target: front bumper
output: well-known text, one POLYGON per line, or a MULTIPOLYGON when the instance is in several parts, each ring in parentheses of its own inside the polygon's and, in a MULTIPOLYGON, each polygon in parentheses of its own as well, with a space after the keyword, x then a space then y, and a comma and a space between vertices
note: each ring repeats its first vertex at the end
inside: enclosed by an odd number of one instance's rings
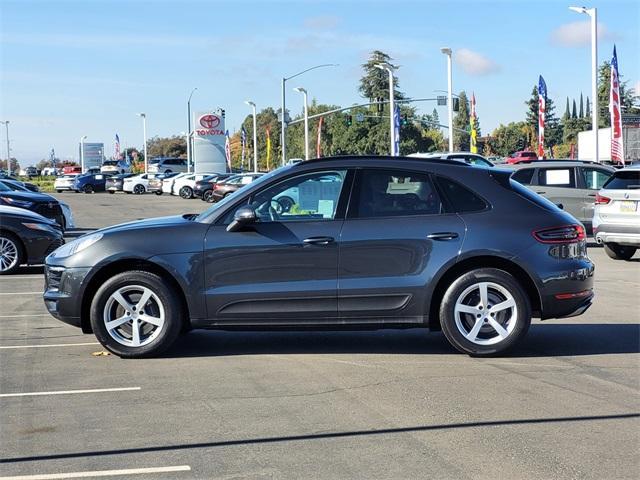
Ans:
POLYGON ((81 327, 81 316, 82 304, 81 300, 87 283, 87 278, 90 268, 69 268, 53 265, 45 265, 45 290, 43 296, 45 305, 50 314, 56 318, 72 326, 81 327))

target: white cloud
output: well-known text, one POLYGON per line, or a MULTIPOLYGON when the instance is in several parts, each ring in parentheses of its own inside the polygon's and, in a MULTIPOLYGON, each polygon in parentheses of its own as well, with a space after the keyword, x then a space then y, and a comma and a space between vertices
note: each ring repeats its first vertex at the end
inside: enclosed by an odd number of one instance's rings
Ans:
POLYGON ((473 50, 463 48, 455 51, 454 58, 455 62, 462 67, 463 70, 468 74, 478 76, 486 75, 500 71, 500 66, 487 57, 477 52, 471 51, 473 50))
MULTIPOLYGON (((577 21, 561 25, 551 32, 550 39, 551 43, 555 45, 567 47, 578 47, 590 45, 591 37, 591 24, 589 20, 584 21, 577 21)), ((598 22, 598 33, 597 35, 599 40, 609 40, 614 39, 614 35, 610 32, 604 24, 598 22)))

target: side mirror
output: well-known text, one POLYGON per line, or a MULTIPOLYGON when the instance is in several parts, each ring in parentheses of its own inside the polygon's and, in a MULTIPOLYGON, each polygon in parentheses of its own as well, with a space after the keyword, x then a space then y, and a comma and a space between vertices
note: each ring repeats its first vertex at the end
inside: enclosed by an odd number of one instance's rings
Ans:
POLYGON ((226 230, 229 232, 237 231, 247 226, 256 222, 258 218, 256 213, 254 209, 248 206, 239 208, 234 215, 234 219, 228 226, 226 230))

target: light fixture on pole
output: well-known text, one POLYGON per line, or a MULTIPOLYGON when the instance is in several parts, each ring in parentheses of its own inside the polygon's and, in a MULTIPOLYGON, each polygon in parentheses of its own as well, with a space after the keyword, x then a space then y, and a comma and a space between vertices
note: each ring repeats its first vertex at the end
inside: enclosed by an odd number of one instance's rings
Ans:
POLYGON ((80 155, 81 167, 81 171, 83 174, 85 170, 84 159, 84 141, 86 140, 87 136, 85 135, 81 137, 80 142, 80 155))
POLYGON ((254 102, 246 100, 244 103, 252 108, 253 122, 253 142, 254 164, 254 173, 258 173, 258 161, 257 138, 257 122, 256 105, 254 102))
POLYGON ((595 161, 599 162, 598 129, 598 123, 599 107, 597 87, 598 75, 597 52, 597 8, 576 7, 572 6, 568 8, 575 12, 588 15, 591 19, 591 42, 592 64, 592 101, 593 105, 592 112, 592 128, 594 139, 595 161))
POLYGON ((448 126, 449 148, 449 152, 453 152, 453 115, 452 86, 452 52, 451 48, 447 47, 442 47, 441 52, 447 56, 447 68, 448 90, 448 98, 447 102, 448 106, 448 126))
POLYGON ((384 71, 387 71, 389 75, 389 88, 390 122, 390 155, 395 156, 395 125, 394 120, 395 110, 394 87, 393 69, 387 64, 382 63, 374 65, 374 67, 384 71))
POLYGON ((309 160, 309 136, 308 113, 308 97, 307 92, 304 88, 300 87, 293 88, 293 90, 303 95, 304 107, 304 128, 305 156, 305 160, 309 160))
POLYGON ((321 64, 309 68, 290 76, 282 78, 281 86, 282 90, 281 94, 282 98, 281 105, 281 139, 282 161, 283 166, 286 162, 286 130, 287 126, 286 117, 286 90, 285 85, 287 81, 312 70, 325 67, 332 67, 339 66, 339 64, 321 64))
POLYGON ((8 132, 9 121, 0 121, 0 124, 4 124, 6 129, 6 138, 7 160, 7 170, 9 176, 12 172, 11 169, 10 146, 9 139, 9 130, 8 132))
POLYGON ((191 172, 192 160, 191 156, 192 148, 191 141, 192 143, 191 136, 191 99, 194 93, 199 88, 195 87, 191 92, 188 98, 187 107, 188 113, 187 148, 187 170, 189 174, 191 172))
POLYGON ((146 114, 144 113, 138 113, 137 115, 141 117, 143 121, 143 139, 144 145, 143 143, 144 159, 144 174, 148 173, 148 167, 147 144, 146 121, 146 114))

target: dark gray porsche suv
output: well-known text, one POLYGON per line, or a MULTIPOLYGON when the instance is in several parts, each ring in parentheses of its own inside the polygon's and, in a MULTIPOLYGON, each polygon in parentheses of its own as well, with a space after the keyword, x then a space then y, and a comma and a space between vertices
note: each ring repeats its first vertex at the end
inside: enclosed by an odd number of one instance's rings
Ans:
POLYGON ((580 315, 591 305, 594 266, 587 256, 584 228, 573 217, 509 178, 510 172, 458 163, 416 158, 388 157, 344 157, 313 160, 275 170, 199 214, 149 219, 106 228, 64 245, 47 258, 44 302, 53 316, 94 334, 105 347, 123 358, 156 355, 168 348, 181 333, 193 328, 226 329, 368 329, 424 327, 442 331, 457 350, 474 355, 490 355, 505 351, 526 335, 532 316, 544 319, 580 315))

